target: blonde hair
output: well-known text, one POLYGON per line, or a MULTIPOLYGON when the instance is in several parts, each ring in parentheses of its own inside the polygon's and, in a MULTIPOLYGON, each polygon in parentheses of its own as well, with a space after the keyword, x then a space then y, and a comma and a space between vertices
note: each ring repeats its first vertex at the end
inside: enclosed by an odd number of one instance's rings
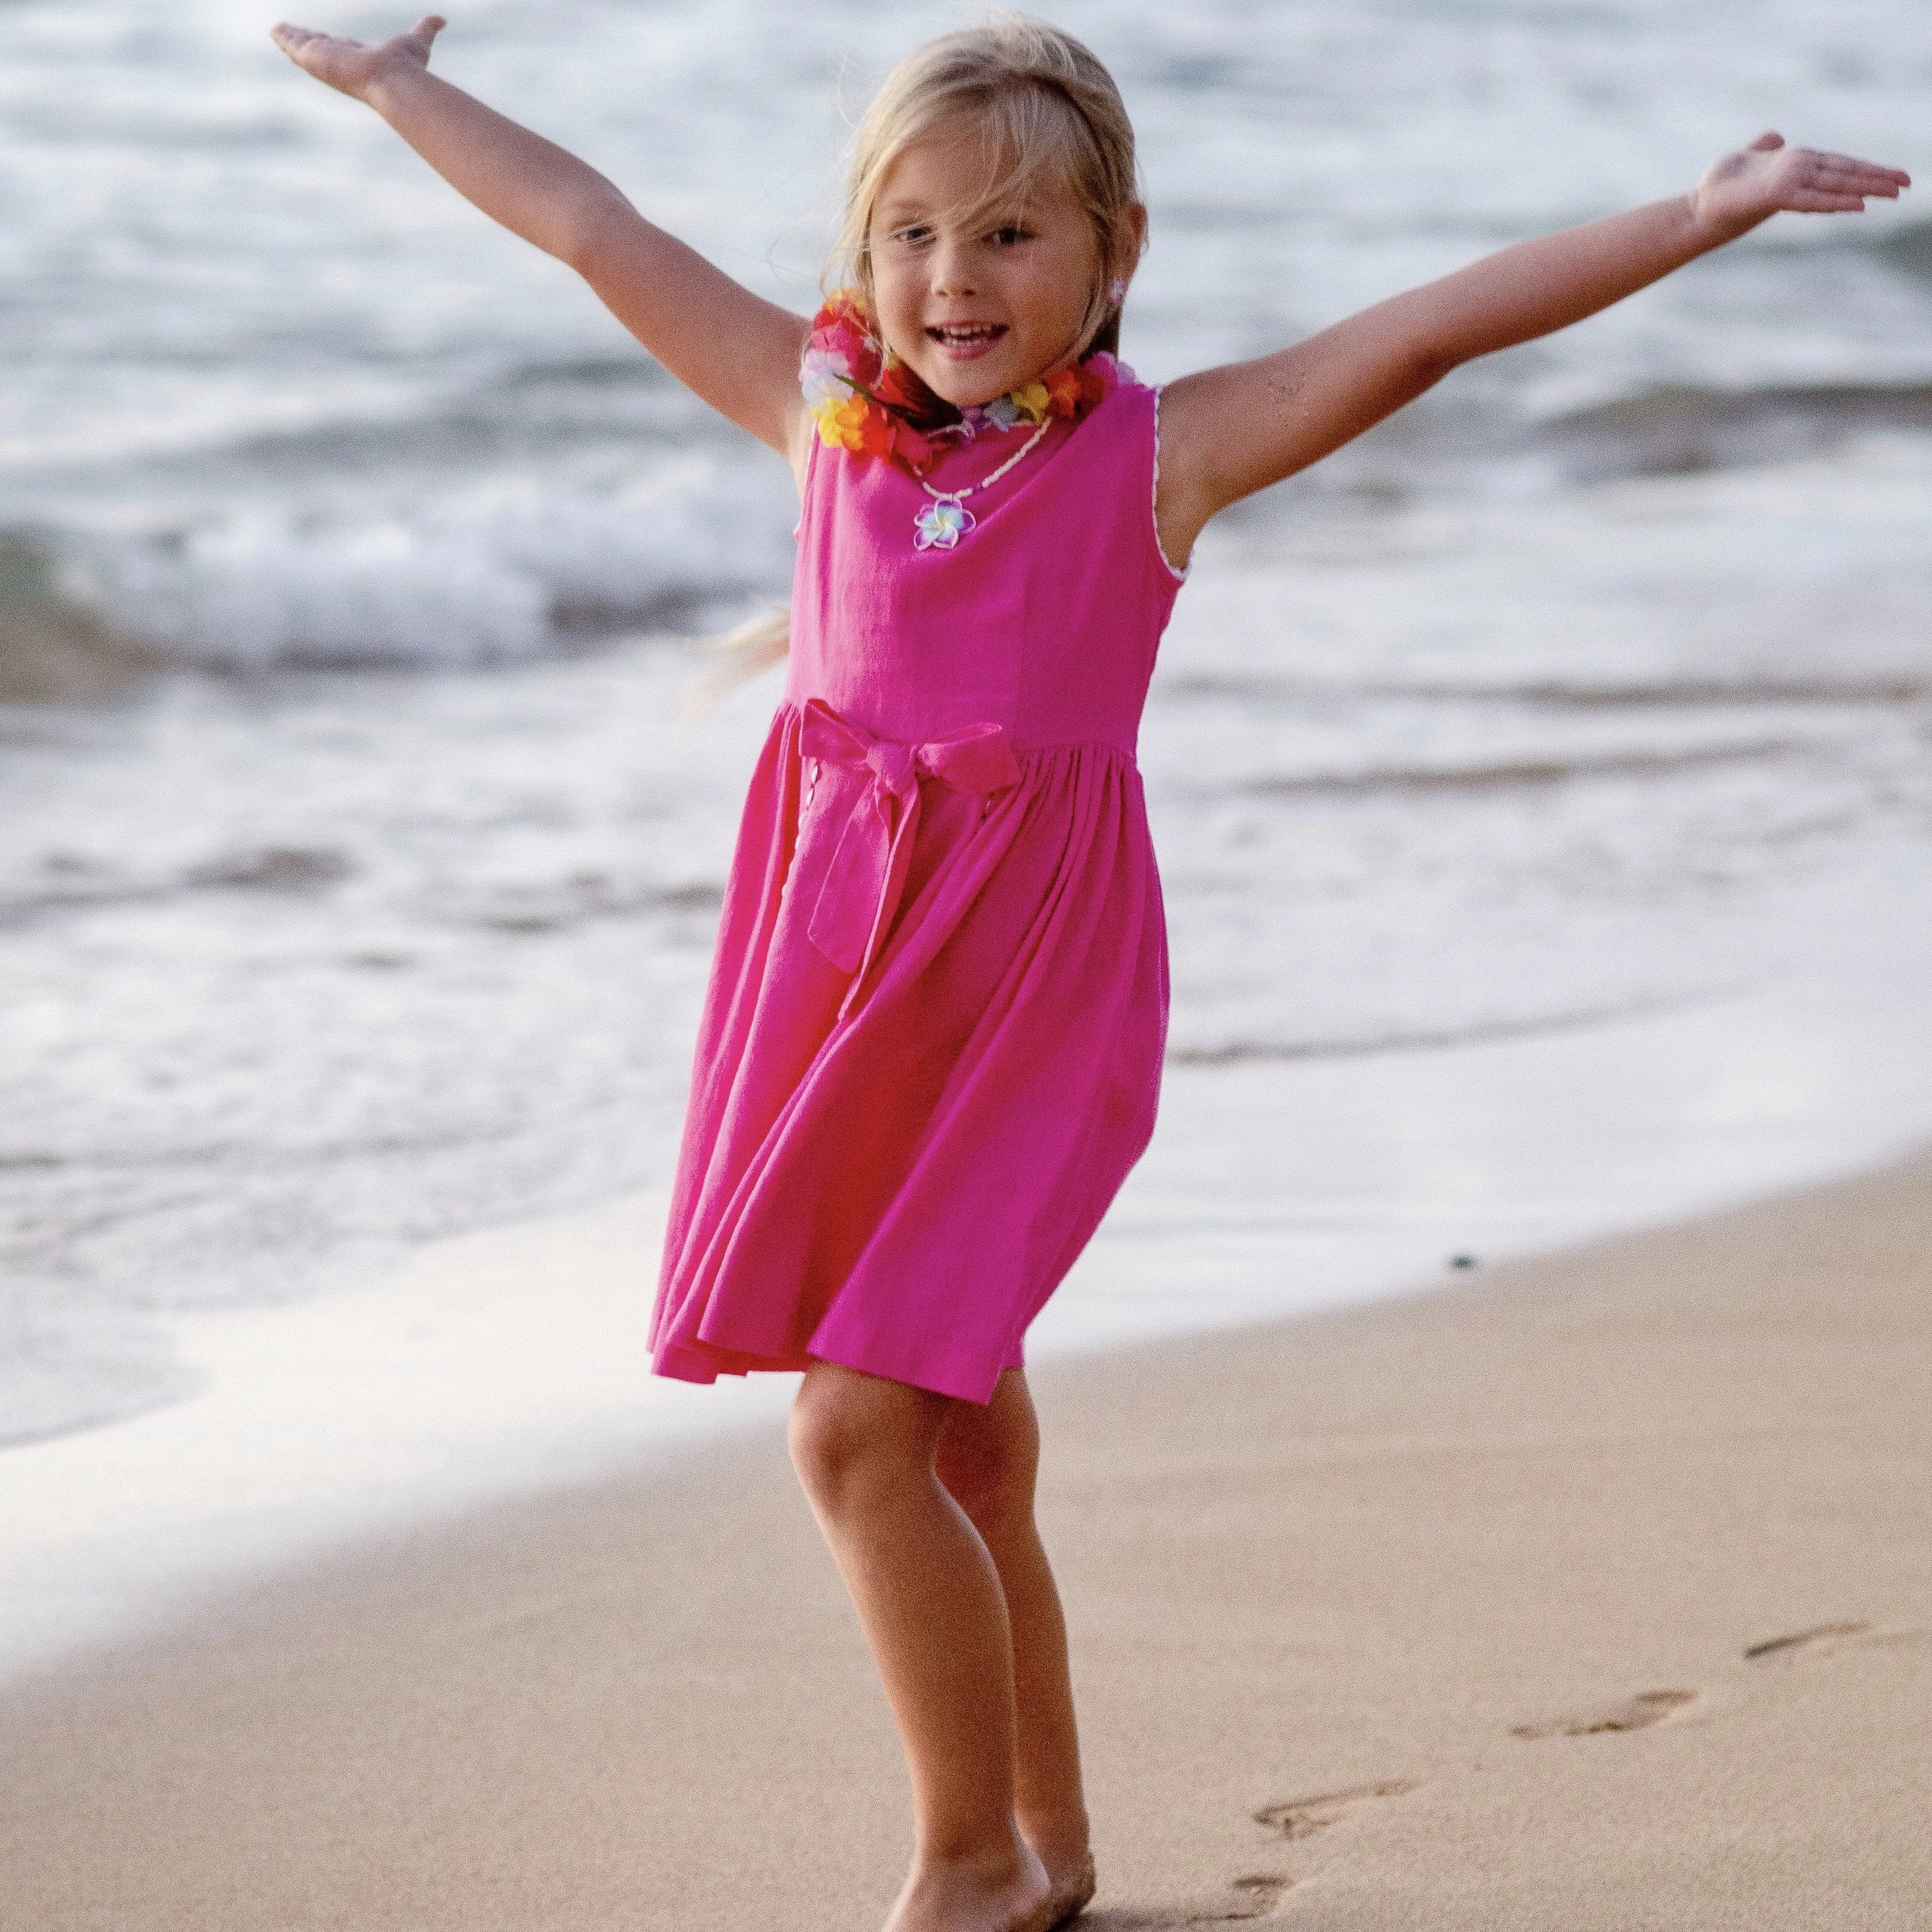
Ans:
POLYGON ((1076 342, 1076 354, 1117 346, 1120 304, 1112 298, 1111 284, 1130 272, 1141 245, 1131 213, 1142 202, 1132 129, 1118 88, 1106 68, 1082 43, 1058 27, 1015 13, 1000 12, 982 26, 946 34, 920 46, 890 73, 860 125, 851 150, 844 225, 833 257, 834 274, 872 293, 872 224, 878 198, 893 167, 908 148, 941 130, 967 124, 983 141, 986 170, 976 191, 964 193, 955 214, 964 226, 1021 202, 1040 176, 1057 170, 1092 224, 1097 274, 1076 342))
MULTIPOLYGON (((825 283, 855 283, 872 298, 872 224, 878 200, 895 165, 909 147, 944 129, 970 127, 984 142, 985 172, 976 188, 964 193, 954 214, 964 226, 1022 201, 1036 180, 1056 170, 1091 224, 1095 246, 1096 278, 1076 339, 1076 356, 1118 349, 1120 305, 1112 288, 1130 274, 1141 248, 1141 230, 1132 218, 1142 200, 1132 126, 1117 86, 1101 62, 1078 38, 1046 22, 1002 10, 982 26, 944 34, 917 48, 889 74, 860 124, 850 147, 844 223, 825 283)), ((783 608, 760 616, 716 641, 722 660, 697 682, 687 709, 701 709, 788 654, 790 613, 783 608)))

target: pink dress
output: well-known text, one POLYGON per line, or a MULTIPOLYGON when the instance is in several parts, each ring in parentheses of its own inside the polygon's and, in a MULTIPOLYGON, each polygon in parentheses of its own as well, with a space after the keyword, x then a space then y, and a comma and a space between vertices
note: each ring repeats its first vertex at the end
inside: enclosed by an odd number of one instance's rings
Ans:
MULTIPOLYGON (((1040 448, 965 504, 977 522, 952 548, 915 548, 915 518, 930 500, 916 480, 889 463, 813 445, 800 522, 788 683, 749 788, 702 1019, 651 1336, 657 1372, 706 1382, 722 1372, 802 1369, 814 1358, 982 1403, 1021 1354, 1024 1332, 1088 1241, 1154 1128, 1168 991, 1162 905, 1134 752, 1148 685, 1180 579, 1161 554, 1154 522, 1158 398, 1126 374, 1077 425, 1057 419, 1040 448)), ((1005 461, 1032 432, 1021 427, 948 453, 934 481, 958 489, 1005 461)))

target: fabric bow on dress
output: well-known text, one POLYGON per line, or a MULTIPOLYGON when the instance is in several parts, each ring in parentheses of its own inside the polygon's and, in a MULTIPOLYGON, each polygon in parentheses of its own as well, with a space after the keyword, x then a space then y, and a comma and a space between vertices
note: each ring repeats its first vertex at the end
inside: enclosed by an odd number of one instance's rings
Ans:
POLYGON ((839 970, 854 976, 839 1012, 844 1017, 894 917, 908 874, 920 815, 920 778, 932 777, 965 794, 987 796, 1018 782, 1020 771, 1004 728, 995 724, 981 724, 946 738, 914 745, 874 736, 814 698, 803 707, 800 743, 801 757, 870 776, 839 831, 806 926, 812 943, 839 970))

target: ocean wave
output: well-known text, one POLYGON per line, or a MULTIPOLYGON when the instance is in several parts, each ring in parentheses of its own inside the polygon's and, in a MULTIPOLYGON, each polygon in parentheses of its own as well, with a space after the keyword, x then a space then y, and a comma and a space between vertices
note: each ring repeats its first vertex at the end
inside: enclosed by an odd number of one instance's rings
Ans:
POLYGON ((722 882, 699 881, 668 886, 654 883, 623 882, 596 872, 578 874, 565 881, 497 889, 487 902, 464 908, 458 916, 464 922, 494 932, 514 935, 534 936, 562 932, 590 921, 694 915, 708 924, 722 908, 722 882))
POLYGON ((479 468, 612 451, 663 455, 727 448, 734 439, 729 428, 640 349, 520 360, 481 370, 458 386, 422 393, 412 406, 251 432, 150 465, 151 469, 212 466, 232 485, 256 478, 294 478, 318 486, 333 478, 368 479, 454 473, 472 476, 479 468))
POLYGON ((1874 251, 1901 272, 1918 279, 1932 280, 1932 221, 1920 221, 1899 225, 1870 242, 1874 251))
POLYGON ((1752 242, 1754 254, 1814 261, 1822 257, 1846 255, 1877 259, 1899 273, 1913 280, 1932 280, 1932 220, 1892 221, 1884 224, 1838 224, 1822 231, 1813 230, 1802 240, 1789 230, 1775 231, 1752 242))
POLYGON ((1855 434, 1876 430, 1932 431, 1932 382, 1898 384, 1765 385, 1732 391, 1694 385, 1669 385, 1548 419, 1538 427, 1536 438, 1558 454, 1572 483, 1603 482, 1631 476, 1693 473, 1814 454, 1855 434))
POLYGON ((1654 384, 1611 399, 1552 413, 1538 403, 1519 366, 1486 369, 1480 362, 1280 485, 1240 502, 1216 520, 1220 530, 1262 536, 1334 514, 1426 503, 1520 505, 1558 493, 1646 477, 1702 474, 1817 457, 1863 435, 1932 435, 1932 382, 1794 384, 1773 382, 1730 388, 1690 382, 1654 384))
POLYGON ((782 587, 791 573, 788 492, 743 466, 698 456, 658 463, 650 472, 615 482, 559 481, 513 472, 414 506, 398 502, 374 515, 321 514, 298 502, 245 508, 137 538, 72 537, 58 609, 92 634, 123 640, 144 660, 236 673, 284 668, 393 665, 460 668, 530 660, 588 638, 691 624, 711 606, 782 587))
POLYGON ((29 532, 0 530, 0 704, 79 702, 98 698, 122 687, 152 667, 154 653, 141 638, 111 622, 68 583, 61 555, 52 544, 29 532))
MULTIPOLYGON (((288 668, 473 668, 531 660, 623 632, 724 626, 734 601, 781 592, 790 576, 795 504, 782 466, 730 440, 641 354, 525 361, 406 421, 344 422, 242 441, 142 477, 175 506, 130 515, 110 504, 70 528, 0 533, 0 700, 90 698, 162 663, 242 674, 288 668)), ((1932 431, 1932 384, 1661 388, 1539 422, 1459 404, 1376 433, 1280 494, 1290 518, 1344 498, 1484 491, 1485 476, 1505 494, 1550 460, 1574 483, 1722 466, 1803 453, 1870 429, 1932 431)), ((1923 695, 1922 680, 1684 686, 1580 694, 1549 688, 1495 694, 1543 705, 1908 702, 1923 695)), ((1230 527, 1264 542, 1277 509, 1246 506, 1230 527)))
POLYGON ((20 928, 45 917, 158 902, 184 892, 248 892, 303 896, 317 894, 352 877, 356 868, 346 854, 329 847, 269 846, 227 849, 179 871, 146 878, 131 874, 108 863, 71 854, 56 854, 43 857, 37 882, 0 892, 0 930, 20 928))
POLYGON ((1227 789, 1253 796, 1297 796, 1501 790, 1550 786, 1579 779, 1662 776, 1717 766, 1760 762, 1808 749, 1802 742, 1786 737, 1680 748, 1642 748, 1502 758, 1463 764, 1376 767, 1354 771, 1270 775, 1240 782, 1227 789))
POLYGON ((1400 1028, 1354 1036, 1288 1040, 1232 1039, 1209 1043, 1170 1045, 1166 1058, 1169 1064, 1208 1066, 1361 1058, 1390 1053, 1433 1051, 1584 1030, 1683 1010, 1738 996, 1747 989, 1741 984, 1728 984, 1622 1001, 1439 1028, 1400 1028))
POLYGON ((1753 676, 1736 680, 1679 678, 1633 680, 1595 685, 1529 682, 1504 691, 1473 694, 1505 696, 1522 704, 1558 710, 1654 709, 1673 707, 1820 706, 1890 706, 1921 704, 1932 696, 1932 675, 1902 672, 1862 677, 1753 676))
POLYGON ((1780 676, 1751 673, 1734 678, 1686 677, 1634 678, 1598 681, 1450 682, 1368 679, 1346 682, 1232 671, 1204 671, 1162 676, 1156 688, 1162 700, 1226 699, 1288 707, 1368 699, 1504 705, 1556 711, 1816 706, 1832 708, 1915 706, 1932 698, 1932 674, 1903 671, 1841 677, 1822 674, 1780 676))
MULTIPOLYGON (((34 874, 0 892, 0 930, 17 930, 46 919, 153 903, 188 894, 232 893, 265 895, 284 899, 319 898, 356 878, 362 868, 352 854, 333 846, 268 845, 226 848, 200 861, 142 875, 73 854, 44 856, 34 874)), ((486 886, 441 887, 412 896, 412 909, 438 924, 512 934, 532 935, 562 931, 591 922, 613 920, 713 920, 724 900, 722 880, 620 877, 604 868, 586 868, 559 878, 494 883, 486 886)), ((361 963, 393 963, 369 954, 361 963)))
POLYGON ((664 368, 639 346, 620 346, 605 351, 587 351, 560 356, 541 356, 513 362, 502 373, 494 386, 497 393, 579 388, 607 399, 611 390, 634 391, 682 399, 697 411, 703 409, 664 368))

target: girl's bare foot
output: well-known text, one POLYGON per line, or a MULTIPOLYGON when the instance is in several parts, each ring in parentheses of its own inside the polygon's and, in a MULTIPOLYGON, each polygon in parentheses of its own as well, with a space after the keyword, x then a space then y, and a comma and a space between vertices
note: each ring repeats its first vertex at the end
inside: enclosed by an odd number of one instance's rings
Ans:
POLYGON ((1049 1814, 1022 1814, 1018 1820, 1021 1834, 1046 1868, 1049 1882, 1049 1899, 1055 1910, 1046 1924, 1054 1928, 1070 1923, 1090 1901, 1096 1891, 1095 1866, 1090 1846, 1088 1822, 1084 1808, 1076 1802, 1049 1814))
POLYGON ((1056 1922, 1054 1892, 1045 1868, 1033 1853, 1022 1844, 1016 1857, 1004 1857, 992 1868, 984 1860, 921 1860, 916 1864, 888 1919, 884 1932, 1047 1932, 1056 1922))
POLYGON ((1045 1922, 1048 1928, 1059 1928, 1072 1923, 1090 1902, 1096 1891, 1096 1874, 1091 1851, 1083 1850, 1076 1857, 1063 1861, 1046 1862, 1050 1884, 1048 1901, 1053 1913, 1045 1922))

